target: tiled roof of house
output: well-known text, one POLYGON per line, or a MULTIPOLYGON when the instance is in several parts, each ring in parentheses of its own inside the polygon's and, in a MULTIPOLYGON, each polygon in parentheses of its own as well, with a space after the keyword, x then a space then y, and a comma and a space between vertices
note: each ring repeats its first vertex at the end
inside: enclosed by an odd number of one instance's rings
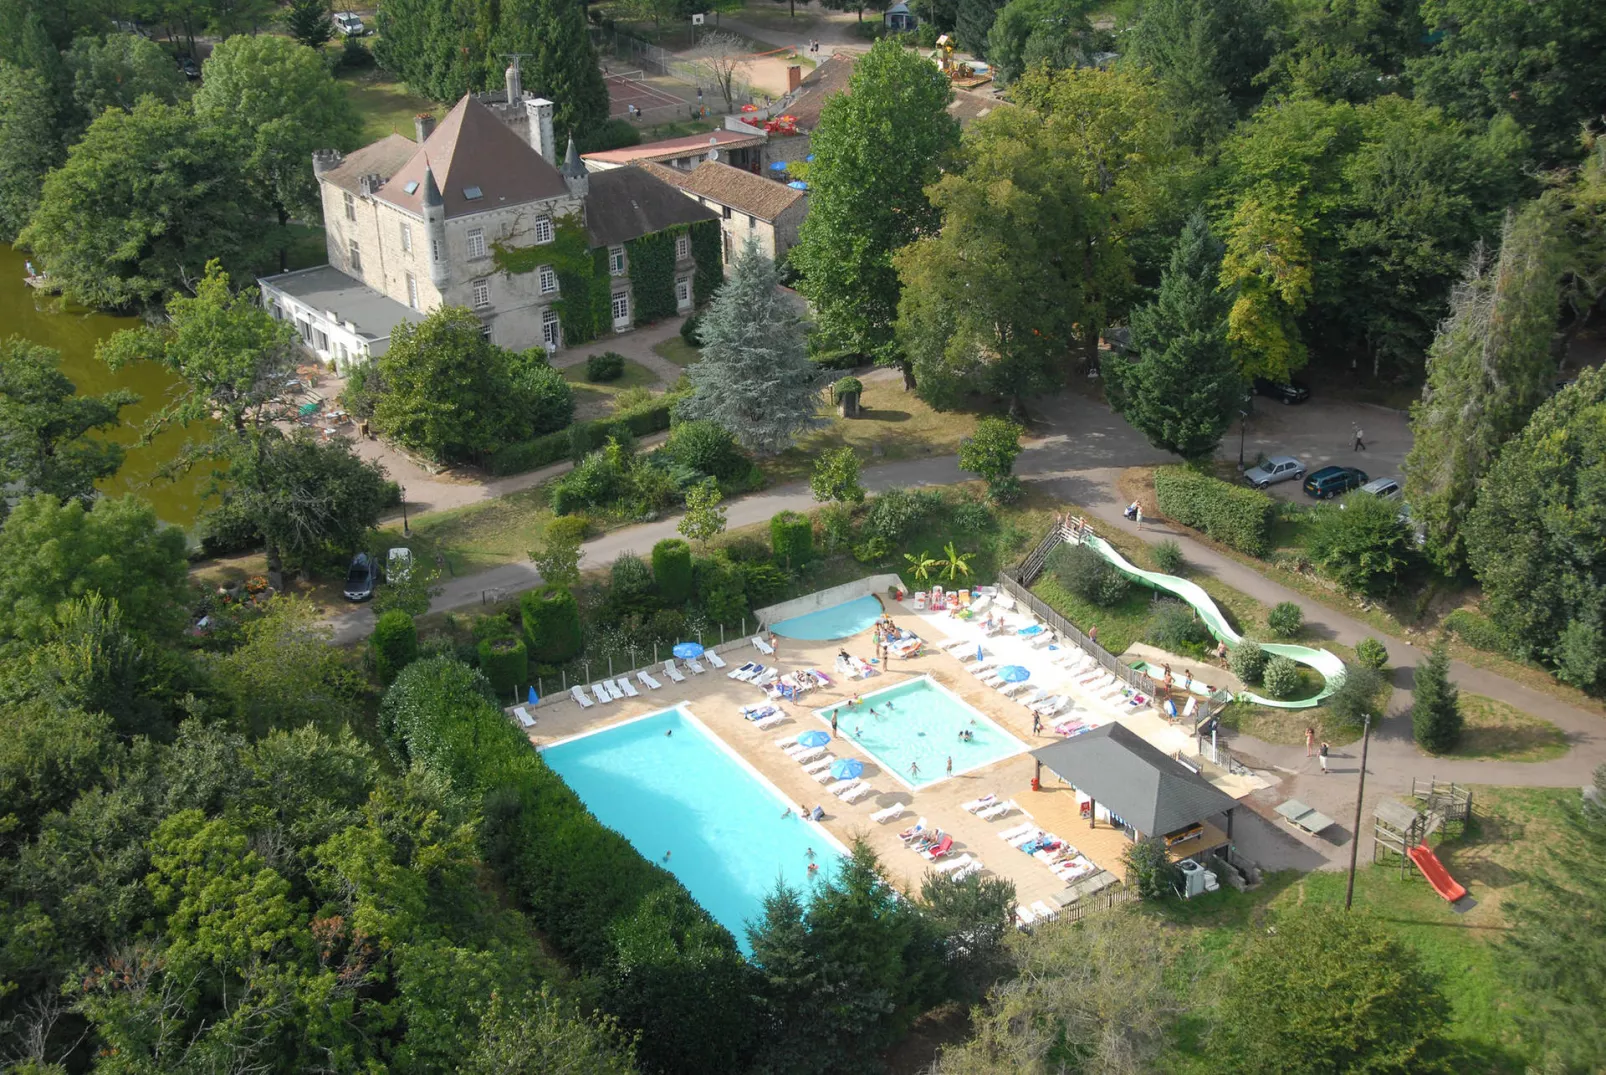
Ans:
POLYGON ((568 189, 559 171, 528 143, 477 100, 465 95, 440 123, 421 147, 411 143, 415 152, 378 192, 380 198, 405 210, 421 215, 426 167, 432 172, 443 197, 447 219, 566 195, 568 189))
POLYGON ((589 177, 585 216, 592 248, 612 246, 680 224, 718 218, 713 211, 684 196, 677 189, 639 168, 615 168, 594 173, 589 177))
POLYGON ((772 223, 780 214, 806 196, 804 192, 789 186, 719 162, 707 161, 688 173, 649 162, 637 166, 662 180, 683 190, 772 223))
POLYGON ((796 97, 785 111, 795 117, 799 128, 811 132, 818 124, 826 100, 840 92, 847 92, 850 80, 859 59, 860 53, 837 52, 822 62, 803 80, 796 97))
POLYGON ((322 174, 322 178, 351 193, 360 193, 360 176, 375 174, 388 178, 402 168, 418 150, 417 144, 404 136, 393 133, 378 141, 347 154, 338 166, 322 174))
POLYGON ((954 98, 946 110, 959 121, 962 126, 967 126, 1008 103, 1001 98, 985 93, 979 93, 955 88, 954 98))
POLYGON ((748 134, 727 130, 718 130, 710 132, 685 136, 611 150, 583 154, 585 160, 608 164, 621 165, 647 161, 662 161, 704 153, 712 146, 721 149, 731 149, 763 145, 766 137, 759 133, 748 134))

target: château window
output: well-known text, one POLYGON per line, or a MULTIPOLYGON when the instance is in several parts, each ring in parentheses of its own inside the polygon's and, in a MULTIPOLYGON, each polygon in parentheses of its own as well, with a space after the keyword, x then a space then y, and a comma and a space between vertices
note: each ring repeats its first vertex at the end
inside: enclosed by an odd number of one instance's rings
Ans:
POLYGON ((412 241, 412 233, 410 224, 405 222, 401 224, 400 236, 402 248, 404 252, 411 252, 413 248, 412 241))
POLYGON ((416 279, 410 272, 405 275, 408 300, 409 307, 416 310, 419 309, 419 293, 416 279))
POLYGON ((541 266, 538 271, 540 293, 544 295, 557 291, 558 285, 556 275, 551 266, 541 266))
POLYGON ((625 246, 611 246, 608 252, 610 273, 614 275, 623 275, 626 270, 626 257, 625 246))
POLYGON ((472 281, 472 299, 474 307, 483 308, 491 305, 490 282, 488 278, 482 278, 472 281))
POLYGON ((360 272, 362 268, 359 244, 354 238, 348 241, 350 268, 354 271, 360 272))
POLYGON ((682 235, 676 238, 675 251, 677 260, 682 260, 687 259, 690 255, 689 236, 682 235))
POLYGON ((533 230, 535 244, 544 244, 552 242, 554 238, 553 224, 550 217, 542 216, 535 219, 533 230))
POLYGON ((469 259, 477 259, 486 257, 486 244, 483 229, 476 228, 467 231, 468 255, 469 259))
POLYGON ((345 192, 343 196, 344 200, 344 211, 346 219, 353 222, 356 220, 355 205, 355 200, 353 194, 349 192, 345 192))

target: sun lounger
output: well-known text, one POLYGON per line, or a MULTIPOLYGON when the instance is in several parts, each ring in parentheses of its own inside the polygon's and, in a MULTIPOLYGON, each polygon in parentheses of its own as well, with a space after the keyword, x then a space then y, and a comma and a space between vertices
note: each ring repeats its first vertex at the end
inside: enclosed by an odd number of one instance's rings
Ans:
POLYGON ((980 598, 976 599, 970 606, 970 610, 974 613, 979 613, 984 611, 993 603, 993 596, 988 594, 983 594, 980 598))
POLYGON ((590 708, 595 704, 585 693, 583 687, 578 684, 570 688, 571 697, 583 708, 590 708))
POLYGON ((976 812, 976 816, 984 820, 991 821, 1004 816, 1014 809, 1015 805, 1012 800, 1000 803, 996 803, 976 812))
POLYGON ((735 669, 727 672, 728 678, 739 680, 744 680, 756 670, 763 667, 753 662, 747 662, 735 669))
POLYGON ((775 714, 778 710, 775 706, 758 704, 760 705, 747 705, 740 707, 740 712, 744 719, 752 721, 760 720, 775 714))
POLYGON ((925 832, 927 824, 927 819, 922 815, 915 825, 899 833, 898 838, 906 844, 918 838, 925 832))
POLYGON ((997 688, 998 692, 1004 696, 1008 697, 1029 692, 1035 689, 1025 682, 1016 682, 1014 683, 1005 683, 997 688))
POLYGON ((1181 719, 1192 719, 1198 708, 1199 701, 1197 697, 1190 696, 1187 703, 1182 712, 1181 719))
POLYGON ((1031 925, 1037 919, 1028 906, 1024 904, 1019 904, 1015 909, 1015 913, 1018 923, 1022 927, 1031 925))
POLYGON ((879 824, 894 820, 902 816, 906 808, 904 804, 898 803, 870 814, 870 820, 879 824))
POLYGON ((981 872, 985 867, 980 859, 973 859, 964 866, 948 876, 951 880, 957 883, 974 874, 981 872))
POLYGON ((773 668, 767 668, 761 673, 749 681, 756 686, 763 688, 774 682, 778 679, 778 672, 773 668))
POLYGON ((613 679, 604 679, 602 682, 604 688, 614 700, 623 700, 626 696, 623 691, 613 679))
POLYGON ((1029 645, 1034 649, 1042 649, 1047 646, 1056 642, 1057 638, 1053 631, 1045 630, 1030 641, 1029 645))
POLYGON ((849 803, 855 803, 864 798, 874 793, 874 789, 872 785, 867 782, 865 782, 841 796, 843 801, 849 803))
POLYGON ((621 689, 625 696, 630 697, 638 697, 640 692, 636 690, 634 686, 627 677, 617 677, 614 682, 621 689))
POLYGON ((922 856, 934 862, 945 857, 953 847, 954 840, 952 836, 945 835, 938 843, 933 846, 921 851, 922 856))
POLYGON ((974 813, 995 803, 996 799, 996 793, 990 793, 986 795, 961 804, 961 808, 967 812, 974 813))
POLYGON ((1052 920, 1056 918, 1058 913, 1047 905, 1044 901, 1039 900, 1032 903, 1031 909, 1039 920, 1052 920))
POLYGON ((1036 827, 1034 822, 1026 821, 998 833, 999 837, 1007 842, 1017 838, 1029 832, 1033 832, 1036 827))
POLYGON ((1034 843, 1044 838, 1047 834, 1040 829, 1033 826, 1027 833, 1007 841, 1012 846, 1018 849, 1024 849, 1026 845, 1034 843))
POLYGON ((837 781, 829 786, 827 790, 834 794, 840 794, 862 782, 857 779, 844 779, 837 781))
POLYGON ((1014 700, 1023 706, 1030 707, 1051 697, 1047 689, 1040 688, 1021 695, 1017 695, 1014 700))
POLYGON ((685 682, 685 677, 680 672, 676 666, 674 660, 665 660, 663 667, 665 674, 674 682, 685 682))
POLYGON ((536 726, 536 720, 528 711, 524 706, 517 706, 513 708, 513 713, 522 727, 528 729, 536 726))
POLYGON ((727 663, 716 653, 709 651, 703 655, 715 669, 723 669, 727 667, 727 663))
POLYGON ((706 670, 696 659, 688 659, 685 663, 688 669, 695 674, 703 674, 706 670))
POLYGON ((756 636, 751 639, 754 646, 762 653, 766 655, 773 655, 775 651, 771 645, 761 637, 756 636))
POLYGON ((767 730, 780 724, 789 719, 784 713, 777 713, 770 716, 759 719, 755 721, 755 727, 761 730, 767 730))
POLYGON ((975 860, 967 853, 955 859, 944 861, 933 867, 933 872, 940 874, 946 874, 962 868, 975 860))
POLYGON ((1029 708, 1034 712, 1046 717, 1051 712, 1057 712, 1069 699, 1064 695, 1055 695, 1050 698, 1033 704, 1029 708))
POLYGON ((967 650, 973 650, 975 644, 966 640, 950 641, 942 646, 944 651, 957 656, 961 652, 967 650))
POLYGON ((834 763, 835 759, 833 755, 827 754, 826 755, 804 765, 804 772, 812 776, 821 771, 826 770, 834 763))
POLYGON ((653 691, 661 688, 661 683, 644 670, 637 673, 637 680, 653 691))
POLYGON ((800 753, 792 755, 793 759, 801 764, 805 764, 818 759, 826 754, 828 748, 822 747, 807 748, 800 753))
POLYGON ((821 685, 828 687, 832 685, 832 681, 828 675, 817 669, 810 669, 809 672, 818 679, 821 685))
POLYGON ((611 694, 605 690, 601 683, 591 685, 591 690, 593 694, 599 702, 606 704, 613 700, 611 694))

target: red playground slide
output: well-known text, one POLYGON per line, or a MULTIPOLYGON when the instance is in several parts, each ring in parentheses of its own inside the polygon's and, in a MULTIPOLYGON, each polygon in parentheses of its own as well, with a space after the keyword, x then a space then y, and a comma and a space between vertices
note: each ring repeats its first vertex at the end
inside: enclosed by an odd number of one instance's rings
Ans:
POLYGON ((1409 856, 1436 892, 1447 901, 1454 903, 1467 895, 1467 890, 1453 879, 1434 853, 1426 844, 1411 847, 1408 851, 1409 856))

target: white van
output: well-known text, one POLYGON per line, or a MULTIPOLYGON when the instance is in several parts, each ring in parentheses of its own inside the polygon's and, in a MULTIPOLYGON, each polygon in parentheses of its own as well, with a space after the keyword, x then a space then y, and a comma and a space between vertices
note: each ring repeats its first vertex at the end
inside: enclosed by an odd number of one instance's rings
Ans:
POLYGON ((333 21, 337 30, 346 37, 358 37, 363 36, 368 32, 361 19, 357 14, 348 11, 336 13, 333 17, 333 21))

